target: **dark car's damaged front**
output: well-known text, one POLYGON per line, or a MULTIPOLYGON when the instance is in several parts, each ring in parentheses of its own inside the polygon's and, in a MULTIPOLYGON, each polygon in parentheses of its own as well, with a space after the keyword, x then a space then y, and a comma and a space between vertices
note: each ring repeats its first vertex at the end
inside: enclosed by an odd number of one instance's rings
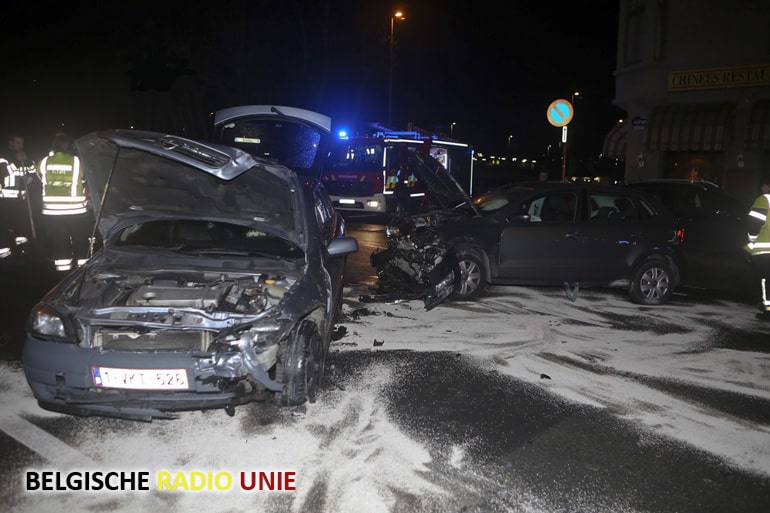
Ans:
POLYGON ((392 298, 421 299, 428 311, 450 297, 460 294, 467 278, 467 270, 457 262, 455 247, 465 238, 454 233, 452 227, 466 219, 480 218, 479 213, 464 190, 447 172, 440 163, 417 148, 410 148, 407 161, 409 168, 405 174, 413 174, 426 185, 427 191, 416 211, 397 210, 387 228, 388 247, 371 255, 371 263, 378 275, 376 297, 382 299, 392 298))
POLYGON ((316 181, 301 179, 288 168, 256 160, 242 151, 159 134, 119 130, 89 135, 77 141, 104 246, 87 263, 66 278, 34 308, 29 318, 23 356, 24 372, 39 404, 46 409, 79 415, 101 415, 144 420, 172 417, 174 411, 222 408, 232 414, 235 405, 273 394, 281 405, 292 405, 316 399, 341 291, 344 256, 358 248, 354 240, 340 235, 342 221, 320 221, 315 196, 324 192, 316 181))

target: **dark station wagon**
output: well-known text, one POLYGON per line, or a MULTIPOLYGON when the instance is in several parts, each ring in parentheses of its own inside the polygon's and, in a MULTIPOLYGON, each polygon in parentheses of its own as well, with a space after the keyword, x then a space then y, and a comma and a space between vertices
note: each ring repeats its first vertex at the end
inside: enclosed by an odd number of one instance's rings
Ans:
MULTIPOLYGON (((467 300, 475 298, 490 284, 565 286, 572 300, 580 287, 620 287, 626 290, 634 302, 646 305, 660 304, 668 300, 684 276, 681 246, 683 236, 669 211, 651 196, 619 186, 608 186, 591 183, 534 182, 505 184, 471 200, 448 178, 432 181, 434 188, 426 199, 426 207, 423 211, 398 219, 389 230, 389 249, 371 257, 383 286, 394 276, 404 281, 404 273, 410 273, 434 288, 440 279, 446 290, 428 292, 433 304, 444 298, 467 300), (437 270, 439 266, 454 267, 455 279, 453 283, 437 270)), ((441 175, 441 168, 435 164, 424 167, 436 176, 441 175)))

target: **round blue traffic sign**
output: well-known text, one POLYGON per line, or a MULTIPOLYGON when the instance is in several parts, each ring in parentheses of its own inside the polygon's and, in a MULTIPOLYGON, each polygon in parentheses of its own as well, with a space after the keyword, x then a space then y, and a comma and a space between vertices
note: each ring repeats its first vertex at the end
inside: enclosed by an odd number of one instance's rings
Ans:
POLYGON ((557 127, 565 126, 572 120, 574 112, 573 107, 570 101, 563 99, 557 99, 550 104, 547 110, 547 118, 550 124, 557 127))

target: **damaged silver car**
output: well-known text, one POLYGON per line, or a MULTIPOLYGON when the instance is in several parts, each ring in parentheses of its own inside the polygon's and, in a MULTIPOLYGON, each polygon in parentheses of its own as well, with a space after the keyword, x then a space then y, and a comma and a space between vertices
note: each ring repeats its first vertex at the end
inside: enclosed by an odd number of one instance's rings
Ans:
POLYGON ((81 416, 96 415, 150 421, 154 418, 174 418, 174 411, 222 408, 232 416, 235 406, 257 399, 274 398, 280 405, 291 406, 317 399, 334 323, 342 299, 342 278, 346 255, 358 250, 357 240, 344 235, 344 220, 336 213, 326 190, 318 180, 302 177, 283 165, 271 163, 235 148, 149 132, 116 130, 89 134, 75 142, 85 173, 102 245, 91 259, 63 280, 32 309, 22 356, 25 376, 41 408, 81 416))

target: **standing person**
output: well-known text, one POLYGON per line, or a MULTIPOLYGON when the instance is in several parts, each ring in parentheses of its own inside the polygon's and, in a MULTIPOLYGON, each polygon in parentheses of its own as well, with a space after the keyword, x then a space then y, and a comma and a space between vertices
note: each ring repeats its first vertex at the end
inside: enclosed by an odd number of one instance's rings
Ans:
POLYGON ((62 272, 70 271, 76 265, 82 265, 87 260, 91 225, 87 207, 87 199, 85 193, 85 185, 79 159, 75 154, 70 140, 66 134, 57 132, 50 153, 40 161, 39 171, 42 184, 42 213, 43 223, 47 238, 50 243, 55 269, 62 272))
POLYGON ((0 219, 2 223, 3 236, 8 238, 9 242, 8 247, 18 244, 20 240, 29 237, 35 238, 35 227, 33 212, 37 210, 32 205, 34 193, 40 193, 39 183, 35 178, 35 163, 27 157, 24 147, 24 138, 17 134, 11 134, 8 139, 7 151, 0 157, 0 219))
POLYGON ((759 308, 764 316, 768 316, 770 311, 770 221, 768 214, 770 210, 770 176, 764 176, 761 186, 761 195, 756 198, 749 213, 750 224, 748 237, 749 241, 745 248, 750 256, 760 300, 759 308))

